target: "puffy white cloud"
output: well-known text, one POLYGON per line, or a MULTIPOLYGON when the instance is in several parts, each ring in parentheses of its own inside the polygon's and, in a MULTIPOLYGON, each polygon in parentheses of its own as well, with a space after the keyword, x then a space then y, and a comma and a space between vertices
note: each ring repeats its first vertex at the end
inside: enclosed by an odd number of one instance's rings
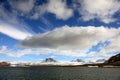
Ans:
POLYGON ((67 7, 66 2, 62 0, 49 0, 48 6, 47 7, 47 11, 56 15, 56 18, 65 20, 69 18, 73 15, 73 10, 67 7))
POLYGON ((90 19, 95 19, 95 18, 105 23, 115 22, 114 21, 116 20, 113 16, 116 12, 120 10, 120 4, 119 6, 120 2, 119 0, 91 0, 93 1, 89 0, 80 0, 78 1, 81 5, 80 7, 79 5, 78 11, 79 9, 79 13, 83 16, 81 18, 85 21, 92 20, 90 19))
POLYGON ((33 35, 33 34, 32 30, 28 29, 25 25, 14 25, 6 24, 2 22, 0 22, 0 33, 2 33, 10 37, 18 40, 22 40, 33 35))
POLYGON ((63 26, 65 27, 54 29, 56 30, 51 31, 41 34, 39 34, 30 38, 24 40, 20 42, 20 46, 26 47, 30 47, 45 48, 62 49, 71 49, 69 50, 74 49, 84 50, 88 49, 87 50, 91 48, 92 46, 96 45, 101 41, 103 42, 112 38, 118 34, 119 34, 120 30, 120 29, 110 28, 106 28, 102 26, 100 27, 89 26, 87 27, 75 27, 63 26))
POLYGON ((34 6, 34 2, 36 1, 32 0, 16 0, 18 1, 14 0, 9 0, 9 2, 13 9, 15 9, 19 11, 22 11, 24 13, 28 13, 32 10, 34 6))

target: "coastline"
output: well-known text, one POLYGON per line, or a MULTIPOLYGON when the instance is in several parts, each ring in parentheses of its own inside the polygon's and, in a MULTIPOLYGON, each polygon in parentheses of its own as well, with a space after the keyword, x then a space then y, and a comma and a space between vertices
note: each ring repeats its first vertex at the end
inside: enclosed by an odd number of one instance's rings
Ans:
POLYGON ((94 67, 99 68, 117 68, 115 67, 120 68, 120 63, 98 63, 96 64, 90 64, 76 65, 27 65, 21 66, 17 66, 5 65, 7 66, 3 65, 5 66, 0 66, 1 69, 1 67, 5 67, 18 68, 35 68, 48 67, 87 67, 92 68, 92 67, 96 68, 94 67))

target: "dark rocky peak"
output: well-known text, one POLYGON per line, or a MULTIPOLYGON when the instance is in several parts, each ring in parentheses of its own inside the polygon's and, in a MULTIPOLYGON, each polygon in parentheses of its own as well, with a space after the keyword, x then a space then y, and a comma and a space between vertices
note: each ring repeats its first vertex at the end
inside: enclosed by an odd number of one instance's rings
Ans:
POLYGON ((113 63, 120 62, 120 53, 116 55, 109 58, 106 62, 109 63, 113 63))
POLYGON ((41 62, 58 62, 52 58, 46 58, 46 59, 41 62))

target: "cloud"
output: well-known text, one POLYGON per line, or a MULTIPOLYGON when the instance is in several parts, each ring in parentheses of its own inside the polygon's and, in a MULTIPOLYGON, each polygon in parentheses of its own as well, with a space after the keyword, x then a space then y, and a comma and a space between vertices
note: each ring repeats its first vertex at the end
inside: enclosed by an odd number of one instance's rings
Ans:
POLYGON ((109 40, 110 44, 108 46, 102 47, 100 52, 103 53, 108 53, 115 52, 113 53, 120 52, 120 44, 119 46, 120 38, 120 31, 118 35, 117 35, 113 38, 109 40))
POLYGON ((5 52, 7 50, 7 46, 2 46, 0 50, 0 52, 5 52))
POLYGON ((22 41, 21 41, 19 45, 24 47, 37 48, 44 48, 61 49, 78 49, 82 50, 87 49, 87 50, 91 48, 92 46, 97 45, 100 41, 103 42, 112 38, 118 34, 119 34, 120 30, 120 29, 110 28, 105 28, 104 26, 98 27, 91 26, 85 27, 79 27, 81 26, 77 27, 78 26, 74 27, 64 26, 61 28, 57 28, 52 31, 47 32, 42 34, 39 34, 30 38, 26 39, 22 41))
POLYGON ((58 55, 58 56, 61 55, 68 56, 77 57, 82 58, 80 57, 85 58, 83 59, 87 62, 91 61, 89 62, 96 62, 96 60, 101 59, 107 59, 115 54, 103 53, 99 52, 95 52, 93 51, 88 54, 87 51, 86 49, 86 51, 78 50, 63 50, 55 49, 43 48, 39 48, 25 49, 17 49, 17 51, 11 50, 8 49, 7 46, 2 46, 0 49, 0 54, 4 54, 10 57, 21 57, 25 55, 31 54, 35 55, 39 55, 43 54, 45 55, 49 54, 58 55))
POLYGON ((2 4, 1 2, 0 9, 0 21, 6 22, 7 23, 18 24, 19 23, 17 17, 17 13, 16 15, 15 11, 12 11, 10 12, 4 8, 5 4, 4 3, 2 4))
POLYGON ((60 0, 48 0, 48 2, 40 5, 35 5, 35 1, 33 0, 21 0, 17 1, 13 0, 9 0, 9 4, 10 4, 13 10, 17 11, 17 13, 20 17, 20 15, 26 17, 30 19, 39 19, 43 14, 47 13, 51 13, 55 15, 57 17, 55 18, 66 20, 72 16, 73 14, 73 10, 67 7, 66 1, 60 0))
POLYGON ((28 13, 33 9, 35 1, 33 0, 16 0, 18 1, 14 0, 9 0, 9 2, 12 8, 20 12, 27 13, 28 13))
POLYGON ((3 22, 0 22, 0 33, 2 33, 10 37, 18 40, 22 40, 28 37, 30 37, 35 33, 27 27, 28 26, 22 25, 15 25, 7 24, 3 22))
POLYGON ((57 19, 67 20, 68 19, 73 16, 73 9, 69 8, 68 7, 66 3, 66 1, 60 0, 48 0, 48 2, 38 6, 35 6, 35 10, 34 8, 35 11, 31 17, 32 19, 36 19, 40 18, 40 16, 46 13, 51 13, 55 15, 57 19))
MULTIPOLYGON (((64 27, 54 29, 53 31, 49 31, 42 34, 39 34, 34 36, 30 38, 28 38, 20 42, 19 45, 20 46, 30 49, 31 48, 42 48, 43 53, 51 53, 55 54, 71 56, 75 56, 84 57, 87 62, 92 61, 94 62, 99 59, 103 59, 103 58, 107 59, 111 56, 114 55, 115 52, 120 52, 120 46, 118 45, 120 38, 120 28, 109 28, 102 26, 98 27, 90 26, 86 27, 78 26, 71 27, 67 26, 62 26, 64 27), (99 51, 90 51, 90 49, 99 44, 100 42, 102 46, 99 46, 99 51), (108 44, 107 44, 106 41, 110 43, 108 44), (102 44, 106 44, 107 45, 102 45, 102 44)), ((41 53, 40 51, 39 55, 41 53)), ((34 53, 36 53, 35 51, 34 53)))
POLYGON ((68 5, 66 0, 48 0, 45 2, 39 5, 36 5, 37 1, 33 0, 17 0, 19 1, 12 0, 8 0, 8 2, 10 5, 10 11, 3 7, 3 5, 5 6, 4 2, 1 6, 0 4, 0 17, 4 18, 6 21, 13 22, 17 22, 19 16, 21 16, 25 18, 32 19, 37 19, 35 20, 42 18, 40 17, 47 13, 51 13, 54 14, 57 19, 59 19, 66 20, 70 18, 74 15, 76 10, 79 12, 80 16, 79 18, 83 20, 84 21, 88 21, 93 19, 97 19, 102 22, 106 23, 110 23, 115 21, 118 19, 114 17, 115 13, 117 13, 120 9, 120 1, 118 0, 92 0, 94 1, 86 0, 72 0, 73 8, 72 8, 70 4, 68 5))
POLYGON ((48 6, 47 7, 47 11, 56 15, 56 18, 65 20, 69 18, 73 15, 73 10, 67 7, 66 2, 62 0, 49 0, 48 6))
POLYGON ((83 16, 81 17, 84 21, 88 21, 93 19, 97 19, 105 23, 115 22, 113 21, 117 20, 113 17, 116 12, 120 10, 120 4, 119 6, 120 2, 119 0, 91 0, 93 1, 87 0, 80 0, 77 2, 81 4, 81 6, 78 6, 78 9, 79 13, 83 16))
POLYGON ((76 50, 72 51, 74 50, 60 50, 56 49, 42 48, 38 48, 24 49, 18 49, 17 51, 11 50, 8 49, 7 46, 2 46, 0 49, 0 53, 3 54, 5 54, 11 57, 19 57, 29 54, 39 55, 42 54, 49 54, 58 55, 71 56, 77 56, 75 57, 79 56, 80 57, 81 56, 82 57, 87 55, 83 52, 85 51, 76 50))
POLYGON ((32 14, 27 14, 30 15, 26 17, 32 19, 36 20, 40 18, 42 17, 40 16, 43 16, 47 11, 47 3, 37 6, 34 6, 34 8, 32 14))
POLYGON ((16 51, 7 49, 7 47, 6 46, 2 46, 1 50, 0 48, 0 53, 3 54, 5 54, 12 57, 19 57, 30 54, 38 55, 43 54, 63 55, 67 56, 80 57, 84 58, 86 62, 93 61, 91 62, 96 62, 96 60, 101 59, 107 59, 112 56, 114 55, 114 53, 120 52, 120 47, 118 43, 120 42, 120 28, 109 28, 102 26, 98 27, 90 26, 86 27, 78 26, 74 27, 64 26, 63 27, 55 29, 56 30, 45 32, 46 33, 36 35, 21 41, 19 45, 23 47, 25 47, 25 49, 21 49, 16 51), (90 49, 94 46, 98 45, 100 42, 101 44, 99 47, 100 51, 90 51, 90 49), (109 44, 105 44, 107 40, 108 43, 109 41, 109 44), (101 45, 104 44, 106 45, 101 45))
POLYGON ((90 61, 95 62, 100 59, 104 59, 107 60, 112 56, 116 54, 112 53, 113 54, 108 53, 98 52, 93 51, 89 53, 88 53, 86 57, 85 56, 85 61, 88 62, 90 61))
MULTIPOLYGON (((5 14, 16 17, 14 19, 18 17, 16 16, 22 16, 29 19, 37 19, 42 18, 40 17, 47 13, 51 13, 54 14, 57 19, 67 20, 68 19, 72 17, 75 13, 74 11, 76 10, 78 11, 80 15, 80 19, 82 19, 84 21, 88 21, 93 19, 97 19, 101 21, 102 22, 106 23, 110 23, 115 21, 118 19, 114 17, 115 13, 117 13, 120 9, 120 1, 118 0, 92 0, 94 1, 86 0, 78 0, 74 1, 72 0, 73 8, 67 5, 67 1, 65 0, 49 0, 46 2, 39 5, 35 5, 36 1, 32 0, 20 0, 16 1, 14 0, 10 0, 8 1, 11 7, 12 13, 12 14, 8 14, 4 12, 5 13, 4 16, 6 16, 5 14), (12 15, 13 13, 15 15, 12 15)), ((3 11, 0 11, 2 13, 3 11)), ((2 10, 2 8, 0 9, 2 10)))
POLYGON ((5 4, 6 3, 1 3, 0 8, 0 33, 2 33, 10 37, 18 40, 22 40, 29 36, 31 36, 35 33, 30 29, 30 26, 29 26, 24 22, 17 17, 17 13, 13 10, 9 11, 8 10, 4 8, 5 4))
POLYGON ((7 46, 3 45, 5 46, 1 46, 0 49, 0 54, 5 54, 9 56, 13 56, 13 54, 8 52, 10 52, 10 50, 8 50, 7 46))

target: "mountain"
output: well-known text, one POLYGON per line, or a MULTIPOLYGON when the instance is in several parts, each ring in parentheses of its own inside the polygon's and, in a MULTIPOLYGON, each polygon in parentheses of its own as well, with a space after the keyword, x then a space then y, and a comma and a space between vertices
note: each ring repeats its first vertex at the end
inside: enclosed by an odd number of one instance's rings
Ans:
POLYGON ((52 58, 46 58, 46 59, 41 62, 58 62, 52 58))
POLYGON ((10 63, 6 62, 0 62, 0 67, 5 67, 10 66, 10 63))
POLYGON ((75 59, 77 60, 73 60, 70 62, 85 62, 81 59, 75 59))
POLYGON ((109 58, 106 62, 107 63, 120 63, 120 53, 116 55, 109 58))

